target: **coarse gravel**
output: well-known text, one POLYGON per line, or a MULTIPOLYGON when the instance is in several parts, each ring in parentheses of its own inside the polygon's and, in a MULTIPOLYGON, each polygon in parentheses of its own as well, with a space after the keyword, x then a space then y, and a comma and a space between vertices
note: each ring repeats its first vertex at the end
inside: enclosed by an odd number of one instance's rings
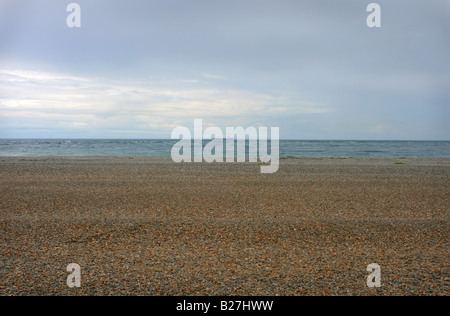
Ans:
POLYGON ((262 296, 335 295, 448 295, 450 290, 449 237, 449 200, 450 158, 283 158, 276 174, 261 174, 257 163, 173 163, 169 157, 0 157, 0 295, 163 295, 167 296, 190 295, 262 296), (66 283, 69 273, 65 270, 70 263, 77 263, 81 268, 81 288, 69 288, 66 283), (366 269, 371 262, 381 266, 381 288, 369 288, 366 283, 369 273, 366 269))

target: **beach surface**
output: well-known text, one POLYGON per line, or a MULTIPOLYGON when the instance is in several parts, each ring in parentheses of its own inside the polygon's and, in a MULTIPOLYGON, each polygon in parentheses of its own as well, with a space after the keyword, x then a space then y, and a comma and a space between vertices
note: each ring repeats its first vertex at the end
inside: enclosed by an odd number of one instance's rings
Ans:
POLYGON ((286 158, 281 160, 279 171, 274 174, 262 174, 257 163, 174 163, 167 157, 0 157, 0 295, 283 295, 450 295, 449 230, 449 202, 450 158, 286 158), (66 269, 73 262, 81 267, 81 287, 69 288, 66 281, 70 273, 66 269), (377 263, 381 270, 381 288, 369 288, 367 265, 377 263))

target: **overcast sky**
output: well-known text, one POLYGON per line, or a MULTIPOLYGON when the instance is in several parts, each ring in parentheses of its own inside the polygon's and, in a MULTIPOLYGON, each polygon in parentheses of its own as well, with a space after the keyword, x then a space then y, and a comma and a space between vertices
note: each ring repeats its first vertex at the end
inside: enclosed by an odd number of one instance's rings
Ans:
POLYGON ((173 128, 180 125, 192 128, 194 118, 201 118, 205 125, 222 127, 253 126, 280 127, 280 137, 286 139, 347 139, 450 140, 450 4, 448 0, 391 0, 387 1, 337 0, 90 0, 67 1, 58 0, 0 0, 0 138, 169 138, 173 128), (368 28, 366 5, 375 1, 381 5, 381 28, 368 28), (69 14, 65 9, 73 1, 81 6, 81 28, 69 28, 65 22, 69 14))

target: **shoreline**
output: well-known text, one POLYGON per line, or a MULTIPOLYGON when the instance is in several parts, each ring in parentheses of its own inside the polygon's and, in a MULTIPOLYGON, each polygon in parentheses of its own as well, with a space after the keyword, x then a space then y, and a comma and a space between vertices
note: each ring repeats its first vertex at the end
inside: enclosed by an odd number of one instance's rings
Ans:
MULTIPOLYGON (((17 159, 23 160, 30 159, 36 159, 40 160, 45 159, 63 160, 72 159, 96 159, 94 160, 103 159, 134 159, 161 160, 159 161, 167 160, 173 163, 173 161, 170 155, 158 155, 160 156, 153 155, 149 156, 135 155, 94 155, 72 156, 39 155, 31 156, 0 156, 0 161, 5 161, 17 159)), ((417 156, 345 156, 284 156, 280 155, 279 159, 282 160, 328 160, 380 160, 404 159, 413 160, 448 160, 450 163, 450 157, 444 157, 446 156, 439 157, 417 156)), ((207 163, 204 160, 203 163, 207 163)), ((200 163, 196 162, 194 163, 198 164, 200 163)))
MULTIPOLYGON (((245 166, 250 167, 251 171, 256 166, 260 169, 263 163, 259 162, 249 162, 247 159, 246 162, 210 162, 187 162, 175 163, 170 156, 26 156, 4 157, 0 156, 0 164, 17 163, 46 163, 50 162, 57 163, 82 163, 94 162, 98 163, 102 162, 108 164, 112 163, 129 164, 137 163, 144 164, 156 164, 171 165, 175 168, 180 168, 180 166, 191 166, 200 172, 205 168, 208 173, 211 166, 216 166, 231 171, 234 165, 236 171, 242 171, 246 173, 250 169, 245 169, 245 166)), ((431 167, 444 166, 450 166, 450 157, 299 157, 287 156, 279 158, 279 167, 277 172, 271 174, 275 176, 281 172, 283 174, 283 166, 289 168, 295 165, 302 166, 317 166, 325 164, 328 166, 344 166, 353 167, 360 166, 385 167, 395 165, 399 167, 409 168, 415 166, 431 167)))

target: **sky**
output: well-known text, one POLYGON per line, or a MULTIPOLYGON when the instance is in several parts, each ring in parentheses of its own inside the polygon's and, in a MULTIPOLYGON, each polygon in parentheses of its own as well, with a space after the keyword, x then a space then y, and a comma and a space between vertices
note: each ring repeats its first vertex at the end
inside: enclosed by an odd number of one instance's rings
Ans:
POLYGON ((204 126, 231 127, 279 127, 281 139, 419 140, 450 140, 450 2, 446 0, 404 0, 374 1, 352 0, 114 0, 0 0, 0 138, 158 138, 169 139, 174 128, 178 126, 193 128, 194 119, 202 119, 204 126), (367 27, 367 6, 373 2, 379 3, 381 27, 367 27), (69 28, 67 7, 72 1, 80 5, 81 27, 69 28))

